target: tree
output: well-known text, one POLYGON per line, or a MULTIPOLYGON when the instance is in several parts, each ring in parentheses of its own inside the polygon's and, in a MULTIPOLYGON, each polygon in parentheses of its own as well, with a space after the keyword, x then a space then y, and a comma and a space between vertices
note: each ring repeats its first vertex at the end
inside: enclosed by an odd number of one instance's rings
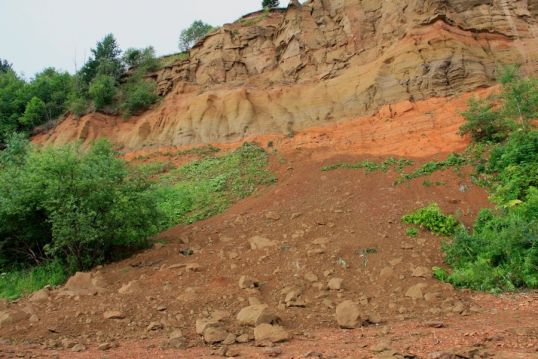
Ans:
POLYGON ((270 8, 270 9, 274 8, 278 8, 279 6, 279 0, 263 0, 262 3, 262 7, 265 8, 270 8))
POLYGON ((19 120, 20 123, 26 127, 31 128, 48 120, 48 115, 45 104, 39 97, 34 97, 27 103, 25 111, 23 115, 19 120))
POLYGON ((117 91, 115 79, 111 76, 103 74, 99 74, 91 83, 88 91, 89 95, 93 102, 95 110, 102 110, 106 106, 112 104, 117 91))
POLYGON ((179 46, 180 50, 184 51, 188 51, 196 42, 202 38, 208 33, 214 29, 211 25, 205 23, 199 20, 193 22, 189 28, 183 30, 180 35, 179 42, 179 46))
POLYGON ((9 71, 12 71, 12 64, 10 64, 7 60, 3 59, 0 59, 0 73, 5 73, 9 71))
POLYGON ((42 124, 43 122, 53 120, 67 111, 68 107, 68 102, 70 95, 73 90, 73 78, 68 72, 60 72, 52 68, 48 68, 36 75, 36 77, 28 84, 28 90, 31 96, 39 98, 43 102, 45 112, 41 122, 37 123, 34 123, 34 126, 42 124))
POLYGON ((157 69, 158 63, 155 56, 155 52, 154 48, 150 46, 144 49, 128 48, 124 53, 122 59, 125 64, 130 68, 136 67, 141 68, 145 71, 152 71, 157 69))
POLYGON ((118 80, 122 74, 124 70, 121 58, 121 50, 112 34, 108 34, 100 41, 96 45, 95 49, 91 50, 93 56, 87 62, 80 71, 81 77, 85 84, 90 84, 91 82, 98 74, 111 76, 116 80, 118 80))

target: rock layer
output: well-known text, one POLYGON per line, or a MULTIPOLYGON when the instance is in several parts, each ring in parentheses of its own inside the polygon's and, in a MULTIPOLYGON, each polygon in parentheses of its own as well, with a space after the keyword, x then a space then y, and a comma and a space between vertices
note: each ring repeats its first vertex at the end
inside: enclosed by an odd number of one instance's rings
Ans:
POLYGON ((74 140, 88 141, 106 135, 118 144, 133 148, 151 145, 180 145, 237 140, 253 135, 270 133, 291 134, 295 131, 376 112, 380 106, 408 100, 412 102, 432 97, 445 97, 493 84, 497 69, 504 64, 522 64, 525 72, 532 73, 538 68, 538 48, 537 33, 538 0, 311 0, 302 5, 290 5, 286 11, 253 13, 233 24, 228 24, 210 34, 193 48, 188 59, 173 64, 152 75, 164 100, 152 109, 127 121, 100 114, 90 114, 77 121, 70 117, 49 133, 38 136, 36 141, 47 143, 63 143, 74 140))

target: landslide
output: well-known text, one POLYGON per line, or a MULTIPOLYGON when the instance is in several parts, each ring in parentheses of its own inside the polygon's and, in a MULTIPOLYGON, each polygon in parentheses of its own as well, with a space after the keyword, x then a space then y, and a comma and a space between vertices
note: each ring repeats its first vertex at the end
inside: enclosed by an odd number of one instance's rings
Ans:
POLYGON ((293 0, 285 11, 262 12, 251 14, 208 35, 191 50, 188 59, 176 62, 151 75, 164 99, 149 111, 128 120, 96 113, 77 119, 69 116, 54 129, 35 138, 36 143, 59 144, 77 140, 89 142, 99 137, 107 137, 117 144, 129 149, 168 145, 172 146, 218 142, 237 141, 254 135, 269 134, 291 135, 300 130, 332 124, 375 113, 382 105, 450 96, 493 85, 498 67, 504 64, 521 64, 528 75, 538 69, 537 22, 538 0, 390 0, 312 0, 302 4, 293 0))

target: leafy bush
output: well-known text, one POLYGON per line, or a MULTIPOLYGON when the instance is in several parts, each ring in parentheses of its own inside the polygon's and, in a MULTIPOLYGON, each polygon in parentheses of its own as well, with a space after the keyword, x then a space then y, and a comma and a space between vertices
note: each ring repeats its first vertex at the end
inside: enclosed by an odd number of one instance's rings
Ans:
POLYGON ((140 175, 129 172, 123 160, 117 158, 109 143, 102 141, 98 142, 86 153, 76 146, 41 149, 23 147, 15 139, 1 156, 0 189, 0 264, 4 268, 24 264, 40 264, 55 258, 77 269, 86 269, 112 258, 116 247, 139 247, 145 245, 146 238, 157 231, 161 215, 157 209, 155 200, 148 191, 149 183, 140 175))
POLYGON ((403 216, 402 220, 404 223, 417 225, 424 229, 429 230, 435 234, 445 236, 449 236, 455 233, 455 231, 458 225, 458 221, 451 215, 444 215, 437 204, 433 203, 428 206, 417 210, 411 214, 403 216))
POLYGON ((458 231, 453 241, 444 245, 447 263, 453 267, 452 271, 446 275, 446 280, 454 285, 489 291, 512 291, 521 287, 538 288, 538 192, 537 188, 531 188, 524 203, 499 214, 486 210, 481 212, 471 233, 466 230, 458 231))
POLYGON ((125 118, 129 117, 132 115, 147 109, 158 99, 155 83, 146 81, 143 79, 133 79, 124 86, 122 97, 123 99, 120 108, 125 118))
POLYGON ((92 82, 89 87, 89 95, 93 102, 94 106, 96 110, 100 110, 104 108, 112 103, 117 93, 117 89, 115 80, 112 76, 106 75, 98 75, 92 82))
POLYGON ((419 232, 418 233, 418 229, 414 227, 411 227, 406 230, 406 235, 409 237, 417 237, 419 232))
POLYGON ((512 127, 510 123, 504 120, 501 113, 495 110, 493 105, 489 100, 481 101, 473 98, 469 102, 469 108, 461 114, 466 119, 466 123, 460 127, 460 134, 463 135, 470 134, 473 141, 478 142, 500 142, 506 139, 512 127))

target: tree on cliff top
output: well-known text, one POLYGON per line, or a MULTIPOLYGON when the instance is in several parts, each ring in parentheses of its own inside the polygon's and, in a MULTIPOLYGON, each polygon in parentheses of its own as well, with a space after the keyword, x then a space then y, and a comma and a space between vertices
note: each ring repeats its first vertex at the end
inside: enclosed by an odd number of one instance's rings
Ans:
POLYGON ((188 51, 192 46, 196 44, 196 42, 202 38, 208 33, 214 29, 214 27, 208 24, 207 24, 200 20, 195 20, 188 28, 183 30, 180 35, 179 42, 179 47, 181 51, 188 51))
POLYGON ((262 7, 265 8, 275 8, 279 7, 279 0, 263 0, 262 3, 262 7))

